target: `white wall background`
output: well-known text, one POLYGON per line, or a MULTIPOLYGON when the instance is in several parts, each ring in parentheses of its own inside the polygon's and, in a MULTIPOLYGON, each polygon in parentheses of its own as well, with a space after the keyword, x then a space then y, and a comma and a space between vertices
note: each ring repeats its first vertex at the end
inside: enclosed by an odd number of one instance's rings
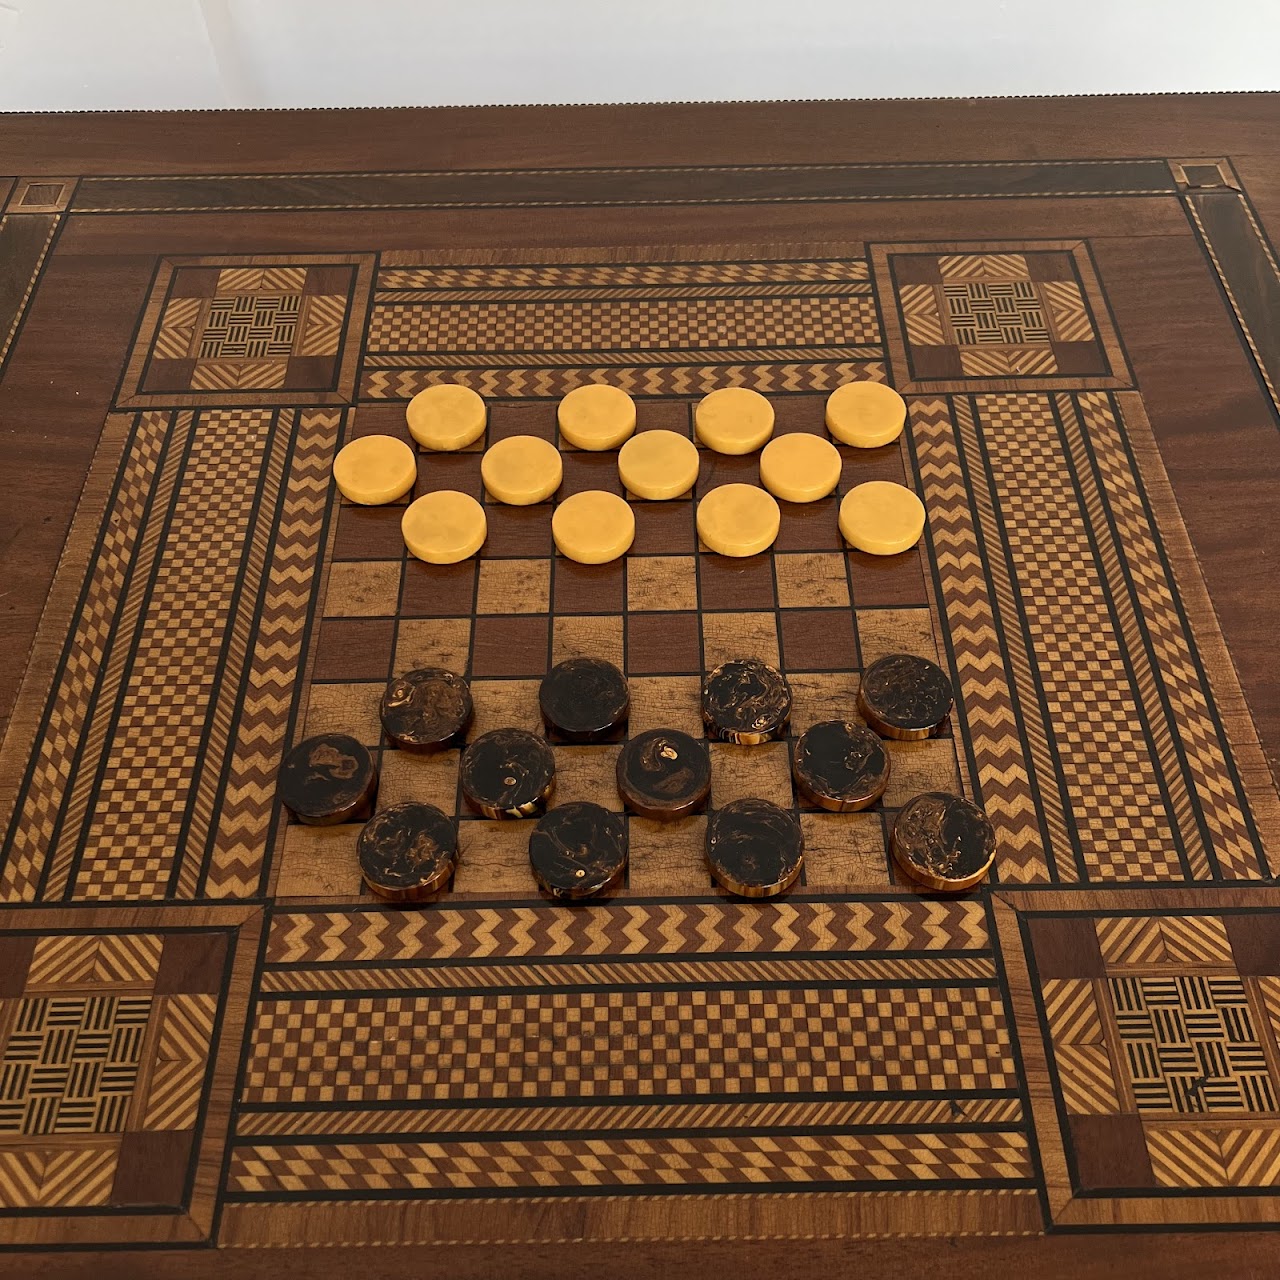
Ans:
POLYGON ((1271 0, 888 0, 0 0, 0 110, 343 106, 936 96, 1280 89, 1280 5, 1271 0))

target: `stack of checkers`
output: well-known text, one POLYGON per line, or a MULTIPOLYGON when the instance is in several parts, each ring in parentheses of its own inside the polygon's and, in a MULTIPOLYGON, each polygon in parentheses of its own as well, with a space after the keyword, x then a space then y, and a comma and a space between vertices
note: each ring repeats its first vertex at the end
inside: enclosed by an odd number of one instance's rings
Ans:
MULTIPOLYGON (((464 678, 440 667, 412 670, 388 682, 379 711, 385 736, 402 752, 431 753, 460 747, 459 786, 465 804, 492 821, 536 818, 527 843, 532 880, 553 899, 577 900, 598 894, 624 881, 628 856, 627 824, 621 814, 584 800, 551 807, 556 783, 555 743, 619 743, 615 771, 617 792, 627 811, 655 822, 671 822, 707 808, 713 784, 707 742, 675 728, 655 728, 626 739, 631 695, 623 673, 603 659, 581 657, 558 663, 541 682, 537 697, 543 733, 508 726, 466 740, 473 717, 472 695, 464 678)), ((284 804, 300 822, 326 824, 366 817, 356 850, 363 879, 374 893, 392 903, 422 903, 447 885, 461 854, 455 819, 429 803, 409 802, 374 811, 378 778, 368 751, 349 736, 321 735, 298 743, 282 764, 279 790, 284 804)), ((909 742, 943 732, 952 710, 952 687, 944 671, 926 659, 898 653, 880 659, 865 670, 856 703, 865 724, 851 718, 814 723, 795 740, 791 767, 796 788, 811 804, 835 812, 862 811, 885 793, 892 767, 881 736, 909 742)), ((805 841, 795 813, 762 797, 742 797, 712 809, 706 822, 705 857, 710 873, 724 889, 744 897, 765 898, 784 893, 801 875, 805 841)), ((890 843, 899 867, 920 884, 938 891, 966 890, 987 875, 994 856, 994 832, 982 811, 958 796, 926 792, 900 809, 890 843)), ((793 694, 780 670, 755 657, 723 662, 705 677, 700 694, 705 737, 755 748, 787 735, 793 694)))
MULTIPOLYGON (((834 493, 841 478, 842 457, 830 438, 807 433, 775 435, 774 409, 767 398, 746 388, 726 387, 710 392, 697 404, 694 419, 697 443, 668 429, 637 432, 637 407, 627 391, 604 384, 587 384, 568 393, 557 406, 558 437, 577 450, 597 453, 617 450, 617 475, 626 494, 643 501, 670 501, 693 490, 701 470, 700 448, 723 455, 759 454, 759 484, 729 483, 709 489, 699 501, 696 515, 698 536, 709 550, 730 557, 749 557, 767 550, 779 535, 779 499, 794 504, 815 503, 834 493)), ((555 445, 539 437, 515 434, 491 443, 480 462, 484 490, 490 500, 520 507, 555 501, 552 530, 558 552, 585 565, 607 563, 627 554, 635 537, 635 516, 626 498, 599 488, 557 497, 564 478, 563 458, 555 445)), ((453 564, 477 554, 489 536, 484 506, 468 493, 434 486, 428 473, 425 490, 404 509, 401 531, 410 553, 429 564, 453 564)), ((894 555, 912 548, 925 528, 925 508, 910 488, 876 479, 850 488, 839 505, 838 530, 850 546, 872 555, 894 555)), ((360 435, 341 449, 334 462, 334 480, 348 501, 366 506, 397 502, 419 486, 418 461, 410 445, 395 436, 360 435)), ((450 453, 476 446, 486 432, 488 413, 483 398, 466 386, 439 383, 416 394, 406 411, 409 434, 428 453, 450 453)), ((833 439, 856 448, 875 449, 897 439, 905 423, 905 403, 891 388, 872 382, 851 382, 836 389, 827 399, 824 424, 833 439)))

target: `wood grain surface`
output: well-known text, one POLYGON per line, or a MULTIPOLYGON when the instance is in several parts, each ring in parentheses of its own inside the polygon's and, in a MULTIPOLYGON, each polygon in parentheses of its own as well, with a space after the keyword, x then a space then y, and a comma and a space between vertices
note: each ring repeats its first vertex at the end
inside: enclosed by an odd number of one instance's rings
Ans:
MULTIPOLYGON (((11 116, 0 140, 0 474, 0 644, 0 838, 0 1265, 15 1275, 408 1275, 434 1263, 463 1275, 661 1275, 690 1262, 798 1277, 853 1267, 872 1275, 1261 1275, 1274 1255, 1280 1106, 1278 601, 1280 450, 1278 94, 1124 98, 11 116), (691 500, 640 504, 631 559, 592 570, 553 556, 547 509, 488 508, 491 535, 480 561, 440 569, 404 556, 396 508, 357 510, 328 490, 332 452, 353 434, 403 430, 403 403, 430 380, 468 381, 490 400, 489 436, 555 433, 554 400, 583 380, 617 380, 638 398, 640 426, 690 431, 692 404, 726 376, 769 394, 782 430, 822 431, 822 396, 849 376, 889 381, 909 396, 909 429, 899 445, 846 457, 836 498, 786 512, 774 552, 732 565, 698 547, 691 500), (632 735, 662 724, 700 735, 700 676, 744 646, 786 673, 795 699, 788 739, 758 747, 711 743, 712 808, 752 795, 789 808, 806 836, 804 882, 777 903, 738 905, 713 887, 702 862, 705 816, 666 826, 630 816, 628 876, 585 909, 538 900, 519 827, 462 816, 455 751, 409 762, 380 739, 376 697, 395 670, 440 664, 472 678, 475 730, 538 726, 537 681, 563 657, 605 657, 629 677, 632 735), (380 805, 425 799, 462 819, 460 869, 423 912, 397 914, 361 891, 353 828, 287 824, 274 804, 274 765, 303 732, 352 732, 381 762, 380 805), (821 814, 793 793, 787 751, 808 723, 851 713, 861 668, 902 650, 942 661, 960 694, 950 736, 889 746, 894 774, 868 813, 821 814), (893 874, 885 836, 900 805, 929 789, 981 799, 999 837, 994 884, 958 901, 921 898, 893 874), (909 483, 929 510, 928 544, 890 562, 846 552, 833 528, 838 495, 868 477, 909 483)), ((557 745, 557 800, 618 808, 613 745, 557 745)), ((478 446, 425 467, 422 485, 481 493, 478 446)), ((563 494, 617 484, 612 458, 565 449, 563 494)), ((753 476, 754 461, 705 455, 695 494, 753 476)))

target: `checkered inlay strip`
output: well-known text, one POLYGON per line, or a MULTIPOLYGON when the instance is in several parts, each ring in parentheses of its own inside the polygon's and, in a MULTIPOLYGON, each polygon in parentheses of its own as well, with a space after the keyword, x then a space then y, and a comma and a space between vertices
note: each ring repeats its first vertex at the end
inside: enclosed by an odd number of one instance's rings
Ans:
POLYGON ((832 1091, 1002 1089, 1014 1083, 1007 1028, 998 995, 988 988, 933 987, 918 989, 635 991, 568 993, 263 1001, 255 1021, 243 1097, 246 1102, 358 1101, 395 1098, 542 1097, 788 1091, 799 1088, 832 1091))
POLYGON ((805 346, 831 347, 869 345, 880 340, 874 298, 868 293, 843 297, 524 303, 493 302, 443 306, 376 303, 370 322, 369 351, 379 353, 426 351, 557 351, 662 350, 668 348, 734 348, 805 346))
POLYGON ((1026 1138, 1018 1133, 907 1133, 896 1134, 640 1137, 545 1141, 533 1140, 259 1146, 236 1150, 227 1187, 232 1195, 331 1191, 338 1184, 351 1195, 380 1191, 536 1189, 586 1187, 758 1186, 816 1183, 895 1184, 938 1181, 1019 1180, 1032 1176, 1026 1138))

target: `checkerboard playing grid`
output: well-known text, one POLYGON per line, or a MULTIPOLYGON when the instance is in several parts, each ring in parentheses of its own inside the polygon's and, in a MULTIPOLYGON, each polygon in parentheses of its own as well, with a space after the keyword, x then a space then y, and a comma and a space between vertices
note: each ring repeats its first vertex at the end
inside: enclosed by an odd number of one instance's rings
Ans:
MULTIPOLYGON (((461 856, 451 893, 536 897, 526 858, 529 826, 474 819, 457 797, 457 752, 426 759, 382 747, 376 705, 389 675, 417 665, 440 665, 468 674, 476 707, 473 736, 506 725, 538 730, 537 686, 552 664, 573 656, 603 657, 625 670, 632 691, 631 734, 665 725, 703 736, 698 696, 702 674, 729 657, 756 656, 781 667, 793 686, 794 712, 790 739, 759 748, 711 742, 712 808, 744 796, 759 796, 801 813, 809 845, 804 886, 817 890, 890 882, 884 813, 837 815, 808 810, 794 792, 789 763, 794 737, 816 720, 854 713, 860 666, 887 652, 908 651, 938 658, 920 551, 883 561, 844 548, 835 519, 840 496, 855 484, 875 478, 911 483, 905 441, 873 451, 843 447, 844 474, 837 494, 811 505, 783 504, 781 533, 771 552, 738 561, 699 547, 692 499, 723 483, 757 480, 756 458, 704 454, 695 494, 667 502, 633 502, 638 533, 629 556, 611 564, 585 567, 552 554, 550 503, 521 509, 488 502, 489 537, 478 559, 451 566, 425 565, 405 555, 398 530, 403 507, 338 507, 304 732, 347 730, 381 753, 380 806, 412 798, 430 800, 462 820, 461 856)), ((662 826, 631 816, 629 894, 686 894, 712 891, 701 853, 705 817, 662 826)), ((452 487, 486 501, 478 470, 482 446, 511 434, 536 434, 558 443, 554 401, 524 402, 491 401, 488 440, 458 455, 422 454, 417 494, 452 487)), ((286 830, 277 894, 360 891, 351 850, 354 831, 286 830)), ((557 746, 557 804, 587 799, 620 811, 613 775, 618 746, 557 746)), ((961 790, 954 741, 891 745, 901 780, 885 801, 892 808, 922 789, 961 790)), ((565 478, 559 499, 588 488, 622 492, 614 453, 585 453, 562 444, 565 478)), ((779 431, 824 432, 822 394, 773 396, 779 431)), ((639 400, 639 429, 666 428, 690 435, 694 397, 639 400)), ((356 411, 353 431, 400 431, 401 407, 365 406, 356 411)))

